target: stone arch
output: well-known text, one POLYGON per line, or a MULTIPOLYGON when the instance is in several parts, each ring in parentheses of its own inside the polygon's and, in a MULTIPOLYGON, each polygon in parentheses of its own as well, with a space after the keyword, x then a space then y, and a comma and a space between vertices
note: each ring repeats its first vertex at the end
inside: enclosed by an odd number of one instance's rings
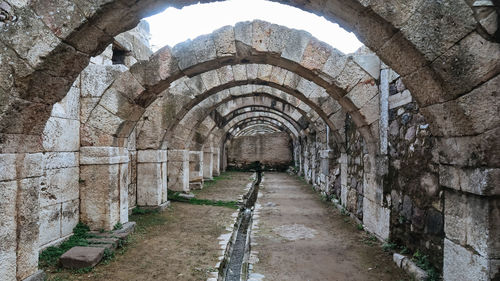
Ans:
MULTIPOLYGON (((264 94, 260 94, 257 96, 252 94, 249 96, 239 96, 235 98, 232 98, 228 101, 223 101, 215 105, 216 108, 212 112, 216 112, 217 116, 221 115, 221 124, 223 124, 223 120, 227 118, 228 114, 232 114, 235 110, 244 109, 248 110, 263 108, 274 109, 278 111, 285 112, 289 116, 295 118, 297 123, 301 118, 313 127, 313 131, 316 126, 312 120, 311 117, 307 116, 305 111, 292 105, 281 99, 264 94), (218 110, 216 109, 221 107, 225 107, 225 111, 218 110), (279 103, 274 106, 273 107, 273 103, 279 103)), ((191 120, 186 124, 192 124, 189 134, 183 136, 181 143, 185 144, 186 147, 189 147, 194 134, 198 132, 198 128, 209 114, 205 115, 201 115, 201 120, 191 120)), ((316 117, 315 121, 320 117, 315 114, 312 114, 312 118, 316 117)), ((176 131, 170 134, 172 136, 176 135, 176 131)))
MULTIPOLYGON (((498 121, 496 92, 498 81, 499 61, 490 59, 499 55, 498 44, 482 37, 474 28, 483 25, 473 12, 472 1, 438 2, 425 2, 414 1, 405 5, 394 4, 397 8, 374 1, 333 1, 311 1, 305 4, 300 1, 287 2, 306 10, 317 12, 356 32, 358 36, 390 66, 400 73, 418 101, 429 120, 434 134, 442 137, 443 170, 464 175, 482 171, 475 164, 494 169, 499 165, 487 155, 475 161, 476 152, 487 154, 494 146, 491 141, 484 143, 483 138, 494 139, 498 132, 498 121), (460 147, 469 147, 470 142, 478 149, 461 154, 460 147), (444 18, 448 24, 442 24, 444 18), (422 23, 430 24, 434 29, 422 23)), ((96 54, 112 41, 111 37, 133 26, 141 16, 167 4, 154 1, 139 1, 131 6, 117 0, 105 4, 85 5, 64 1, 56 2, 61 7, 79 7, 72 10, 75 21, 67 24, 64 16, 48 14, 38 2, 26 7, 21 1, 16 12, 27 15, 19 24, 9 26, 1 43, 9 47, 4 53, 18 66, 16 70, 8 69, 7 73, 15 73, 12 79, 7 79, 7 87, 2 87, 3 96, 12 97, 2 109, 0 125, 2 152, 34 152, 42 150, 38 144, 39 134, 54 102, 60 100, 67 91, 79 71, 87 64, 89 55, 96 54), (36 33, 47 34, 48 40, 28 37, 36 33), (29 42, 20 46, 13 39, 29 42), (42 48, 28 48, 29 44, 42 48), (35 17, 35 13, 48 16, 35 17), (9 88, 10 84, 15 84, 15 89, 9 88), (31 49, 38 51, 30 54, 31 49)), ((488 181, 478 188, 453 184, 448 188, 456 190, 469 199, 473 194, 487 196, 498 193, 489 189, 492 183, 488 181)), ((446 249, 456 249, 468 254, 466 247, 472 245, 459 242, 449 235, 446 249)), ((469 255, 489 264, 496 253, 476 253, 469 255)), ((469 268, 461 264, 449 264, 449 279, 453 279, 453 269, 469 268)), ((492 199, 488 199, 488 208, 497 203, 492 199)), ((27 276, 24 269, 20 269, 21 276, 27 276)), ((488 222, 495 221, 490 217, 484 217, 488 222)), ((489 237, 499 237, 493 231, 489 237)), ((446 205, 454 205, 451 200, 446 205)))

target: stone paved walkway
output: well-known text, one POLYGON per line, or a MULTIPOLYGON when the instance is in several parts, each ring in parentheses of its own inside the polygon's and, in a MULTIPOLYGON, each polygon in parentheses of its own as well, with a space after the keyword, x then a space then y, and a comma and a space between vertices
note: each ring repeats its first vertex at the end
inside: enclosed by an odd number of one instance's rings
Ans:
POLYGON ((283 173, 265 173, 264 180, 260 190, 260 196, 257 202, 260 206, 257 218, 258 229, 254 229, 254 241, 257 245, 252 246, 252 251, 256 251, 259 261, 254 265, 251 277, 258 281, 263 274, 265 280, 368 280, 409 280, 408 276, 392 262, 392 256, 382 250, 379 243, 370 241, 368 234, 357 229, 351 219, 343 215, 329 203, 321 201, 318 194, 312 190, 310 186, 296 177, 283 173))

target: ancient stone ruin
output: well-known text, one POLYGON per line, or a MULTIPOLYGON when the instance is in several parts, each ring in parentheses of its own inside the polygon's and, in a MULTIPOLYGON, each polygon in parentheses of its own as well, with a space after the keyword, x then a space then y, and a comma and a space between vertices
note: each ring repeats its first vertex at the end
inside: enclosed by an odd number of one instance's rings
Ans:
POLYGON ((42 276, 38 262, 39 252, 68 239, 80 221, 95 231, 108 231, 129 221, 129 213, 135 206, 163 209, 168 204, 167 189, 188 194, 228 168, 246 169, 257 161, 272 169, 290 167, 329 200, 335 201, 379 239, 395 241, 413 251, 424 251, 445 280, 500 280, 500 158, 498 138, 500 134, 500 38, 498 29, 499 1, 433 1, 303 0, 279 1, 323 16, 357 35, 366 46, 349 56, 318 40, 306 32, 257 20, 228 26, 186 42, 152 52, 148 40, 148 24, 139 20, 168 6, 182 7, 199 1, 121 0, 95 1, 58 0, 48 1, 0 0, 0 280, 36 280, 42 276))

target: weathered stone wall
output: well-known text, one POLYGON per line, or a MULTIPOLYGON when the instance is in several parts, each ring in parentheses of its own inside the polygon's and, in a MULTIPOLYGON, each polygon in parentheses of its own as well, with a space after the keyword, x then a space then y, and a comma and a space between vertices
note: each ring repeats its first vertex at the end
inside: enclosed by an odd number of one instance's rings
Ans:
MULTIPOLYGON (((152 53, 147 49, 147 25, 141 24, 136 28, 124 34, 117 36, 116 41, 121 47, 131 51, 124 61, 125 64, 112 64, 113 46, 108 46, 104 52, 98 56, 91 58, 90 63, 76 79, 73 85, 63 100, 54 104, 51 115, 46 124, 43 134, 43 147, 44 151, 42 163, 43 169, 42 176, 40 180, 39 219, 39 232, 38 245, 41 249, 59 242, 69 236, 80 219, 80 188, 84 188, 90 182, 85 182, 85 176, 80 177, 80 145, 90 145, 85 140, 86 127, 81 128, 80 124, 85 122, 89 117, 90 112, 95 106, 104 91, 120 73, 124 71, 139 59, 145 59, 152 53), (82 132, 83 138, 80 143, 80 132, 82 132)), ((130 165, 121 165, 123 170, 119 173, 122 181, 128 188, 129 195, 121 194, 122 198, 117 198, 119 205, 123 207, 127 205, 133 208, 136 204, 136 170, 135 129, 127 143, 130 165), (119 204, 123 200, 128 200, 127 204, 119 204)), ((126 220, 123 215, 119 215, 119 220, 126 220)), ((84 166, 88 170, 90 166, 84 166)))
POLYGON ((366 146, 364 141, 352 120, 351 116, 347 113, 345 121, 346 147, 347 162, 345 175, 347 176, 344 191, 342 194, 341 201, 347 210, 361 220, 363 219, 363 208, 364 184, 364 160, 365 156, 368 152, 366 150, 366 146))
POLYGON ((442 264, 444 231, 443 210, 443 192, 440 188, 437 159, 436 139, 430 133, 428 123, 420 112, 418 106, 402 82, 401 78, 397 78, 389 84, 389 117, 388 140, 388 172, 384 179, 384 190, 391 203, 391 240, 400 245, 404 245, 412 252, 417 250, 428 255, 434 264, 440 268, 442 264))
POLYGON ((256 161, 259 161, 263 164, 270 167, 281 167, 291 165, 293 160, 292 150, 290 137, 285 133, 273 133, 269 134, 259 134, 252 136, 247 136, 235 137, 231 142, 228 148, 228 163, 229 167, 244 167, 256 161))

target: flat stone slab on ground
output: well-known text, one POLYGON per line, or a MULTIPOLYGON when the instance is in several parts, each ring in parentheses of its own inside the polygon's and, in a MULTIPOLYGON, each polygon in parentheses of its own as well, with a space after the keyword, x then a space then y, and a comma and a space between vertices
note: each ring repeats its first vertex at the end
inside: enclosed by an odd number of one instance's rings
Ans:
POLYGON ((82 247, 78 246, 72 248, 61 256, 60 260, 63 267, 75 269, 90 267, 94 267, 98 263, 100 262, 104 254, 105 248, 93 247, 82 247))
POLYGON ((184 198, 189 199, 195 198, 195 195, 191 193, 187 194, 183 193, 181 193, 177 196, 184 198))
POLYGON ((100 245, 108 244, 113 246, 112 247, 116 249, 118 246, 119 238, 109 237, 103 237, 101 238, 91 238, 86 240, 91 244, 100 245))

